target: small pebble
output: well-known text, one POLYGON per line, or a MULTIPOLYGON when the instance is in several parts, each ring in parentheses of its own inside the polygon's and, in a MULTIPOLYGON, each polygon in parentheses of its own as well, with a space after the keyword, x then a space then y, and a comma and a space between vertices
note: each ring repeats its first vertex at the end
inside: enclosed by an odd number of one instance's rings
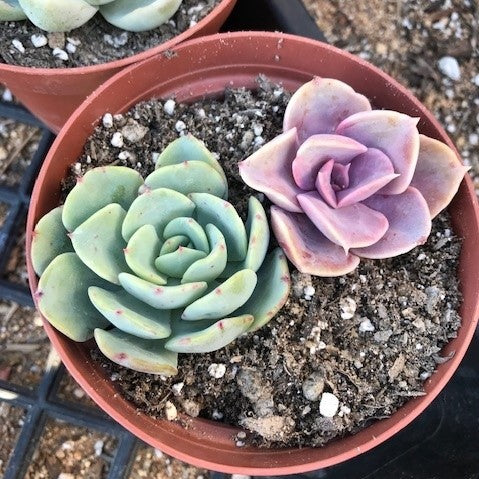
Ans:
POLYGON ((120 132, 116 132, 112 137, 111 141, 111 145, 115 147, 119 148, 123 147, 124 143, 123 136, 120 132))
POLYGON ((17 39, 13 39, 15 40, 12 40, 12 44, 21 54, 25 53, 25 49, 21 41, 17 39))
POLYGON ((102 440, 97 440, 94 445, 95 455, 97 456, 101 456, 103 451, 104 443, 102 440))
POLYGON ((226 372, 226 368, 225 364, 221 364, 213 363, 208 367, 208 371, 210 375, 210 376, 216 379, 222 378, 225 374, 226 372))
POLYGON ((177 383, 172 386, 173 393, 176 395, 180 395, 182 390, 184 386, 184 382, 179 382, 181 383, 177 383))
POLYGON ((251 476, 239 474, 233 474, 231 477, 231 479, 252 479, 251 476))
POLYGON ((438 65, 440 71, 445 75, 451 79, 455 81, 459 80, 461 77, 461 71, 457 59, 451 56, 444 56, 439 60, 438 65))
POLYGON ((106 113, 103 117, 102 121, 103 125, 105 128, 109 128, 113 127, 113 117, 111 113, 106 113))
POLYGON ((373 332, 375 329, 374 325, 372 323, 369 318, 364 318, 361 322, 359 326, 359 332, 362 333, 369 332, 373 332))
POLYGON ((77 46, 81 45, 81 41, 79 39, 72 37, 67 37, 67 39, 68 43, 73 44, 71 45, 77 46))
POLYGON ((303 291, 305 296, 309 296, 312 297, 315 293, 315 288, 313 286, 309 285, 305 287, 303 291))
POLYGON ((302 389, 303 395, 307 400, 312 401, 317 401, 320 397, 324 389, 324 378, 322 374, 315 372, 306 378, 302 385, 302 389))
POLYGON ((180 133, 184 131, 186 129, 186 125, 183 121, 179 120, 178 120, 175 125, 175 130, 180 133))
POLYGON ((344 319, 351 319, 354 315, 356 311, 357 307, 355 300, 349 297, 345 297, 340 300, 341 318, 344 319))
POLYGON ((12 102, 13 100, 13 96, 10 90, 6 88, 3 93, 2 96, 2 100, 5 102, 12 102))
POLYGON ((176 103, 174 100, 170 99, 165 102, 164 107, 163 107, 165 112, 169 115, 173 115, 173 114, 175 110, 176 103))
POLYGON ((65 50, 58 48, 54 48, 52 54, 57 58, 63 61, 67 61, 69 58, 68 54, 65 50))
POLYGON ((39 48, 44 46, 48 44, 48 40, 46 36, 42 34, 33 34, 31 37, 31 41, 33 45, 35 48, 39 48))
POLYGON ((63 49, 65 45, 65 37, 64 33, 58 32, 51 32, 47 34, 48 42, 48 44, 51 49, 60 48, 58 49, 63 49))
POLYGON ((164 456, 163 452, 160 450, 155 448, 154 451, 155 457, 157 457, 159 459, 163 458, 164 456))
POLYGON ((176 419, 178 415, 176 406, 170 401, 167 401, 165 405, 165 411, 166 419, 170 421, 172 421, 176 419))
POLYGON ((321 415, 324 417, 330 417, 328 418, 334 417, 338 410, 339 406, 339 400, 334 394, 330 393, 323 393, 321 398, 319 410, 321 415))
POLYGON ((75 479, 75 477, 74 475, 70 473, 66 473, 62 472, 57 477, 57 479, 75 479))
POLYGON ((70 43, 67 43, 66 48, 67 52, 71 53, 75 53, 77 49, 78 48, 74 45, 70 43))
POLYGON ((471 133, 469 136, 469 143, 473 146, 477 146, 479 143, 479 135, 476 133, 471 133))
POLYGON ((212 414, 212 419, 215 420, 222 420, 224 416, 224 414, 219 411, 215 409, 212 414))

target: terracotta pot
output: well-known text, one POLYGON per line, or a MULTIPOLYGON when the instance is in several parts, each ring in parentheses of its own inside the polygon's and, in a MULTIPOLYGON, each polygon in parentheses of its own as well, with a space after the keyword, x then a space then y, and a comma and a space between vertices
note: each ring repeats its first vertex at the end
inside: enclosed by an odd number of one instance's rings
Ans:
MULTIPOLYGON (((278 33, 245 32, 216 35, 187 42, 175 49, 177 56, 169 59, 159 55, 124 70, 94 92, 69 120, 55 142, 43 166, 34 189, 27 225, 27 247, 29 252, 33 227, 40 218, 58 204, 61 181, 70 165, 80 157, 85 141, 104 112, 123 113, 138 102, 149 98, 176 95, 178 100, 189 101, 208 95, 220 94, 225 87, 238 86, 253 87, 255 78, 260 72, 266 74, 271 80, 283 82, 287 88, 295 89, 314 75, 338 78, 372 99, 376 107, 385 107, 420 117, 419 130, 454 147, 443 129, 425 107, 404 88, 384 73, 362 60, 328 45, 298 37, 278 33)), ((448 344, 443 353, 456 352, 451 360, 439 366, 437 371, 426 383, 427 395, 411 400, 391 417, 377 422, 353 436, 337 440, 322 448, 276 449, 236 448, 233 439, 236 429, 210 421, 195 419, 187 430, 175 423, 156 420, 137 412, 134 406, 116 394, 115 387, 98 365, 92 362, 84 345, 72 342, 44 322, 48 334, 69 371, 98 405, 126 428, 149 444, 175 457, 198 466, 224 472, 263 475, 300 473, 330 466, 362 453, 383 442, 408 424, 426 408, 440 392, 458 366, 473 335, 479 313, 479 209, 471 180, 466 177, 450 207, 455 232, 464 239, 460 265, 460 280, 464 300, 461 310, 462 324, 457 337, 448 344)), ((32 291, 36 289, 37 281, 28 258, 29 277, 32 291)))
POLYGON ((31 112, 45 123, 53 132, 57 133, 73 112, 87 97, 92 92, 106 80, 128 65, 142 61, 163 51, 167 50, 188 39, 218 32, 221 27, 231 12, 237 0, 223 0, 209 14, 194 26, 177 36, 151 49, 123 59, 97 65, 82 67, 61 69, 57 68, 34 68, 11 65, 0 63, 0 83, 4 83, 12 92, 18 100, 26 106, 31 112))

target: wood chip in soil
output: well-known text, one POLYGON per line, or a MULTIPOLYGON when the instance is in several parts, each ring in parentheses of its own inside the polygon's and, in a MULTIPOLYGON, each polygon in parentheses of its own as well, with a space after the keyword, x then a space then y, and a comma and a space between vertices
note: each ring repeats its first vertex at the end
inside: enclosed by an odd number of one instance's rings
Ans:
POLYGON ((168 22, 153 30, 142 32, 128 32, 108 24, 99 13, 84 26, 67 33, 46 33, 28 21, 0 23, 0 62, 27 67, 46 68, 69 68, 96 65, 128 57, 160 45, 180 34, 196 24, 207 15, 219 4, 221 0, 184 0, 175 14, 168 22), (32 35, 43 36, 47 42, 44 46, 35 47, 32 42, 32 35), (61 56, 52 54, 55 48, 61 49, 66 55, 68 59, 62 60, 61 56))
MULTIPOLYGON (((457 311, 461 301, 457 278, 457 269, 461 243, 453 234, 449 217, 445 212, 434 221, 432 234, 426 244, 400 257, 379 261, 363 261, 354 273, 338 278, 320 278, 298 273, 292 268, 292 290, 287 304, 269 324, 255 333, 244 336, 219 351, 200 355, 180 355, 178 377, 164 379, 128 370, 109 362, 95 348, 91 354, 114 381, 119 392, 141 411, 155 417, 163 417, 166 397, 182 412, 249 428, 251 434, 237 439, 238 448, 250 443, 265 447, 304 446, 320 446, 332 439, 356 432, 377 419, 388 417, 410 398, 423 395, 423 385, 443 360, 440 349, 455 335, 461 321, 457 311), (336 397, 340 403, 333 417, 325 417, 319 413, 323 392, 326 398, 336 397), (212 378, 208 369, 215 364, 225 365, 226 373, 222 378, 212 378)), ((231 191, 230 200, 244 216, 246 198, 253 193, 239 178, 237 163, 280 133, 284 110, 290 95, 279 86, 260 78, 258 91, 228 90, 222 99, 209 98, 190 105, 175 104, 174 111, 158 99, 140 103, 129 112, 115 117, 112 126, 99 126, 86 144, 84 153, 73 167, 64 185, 64 195, 75 183, 75 176, 93 167, 112 163, 134 167, 145 176, 155 168, 153 158, 170 142, 180 135, 191 133, 203 140, 211 151, 217 154, 227 174, 231 191), (142 137, 117 149, 111 145, 111 137, 126 126, 142 132, 142 137)), ((269 204, 262 195, 258 195, 267 208, 269 204)))
POLYGON ((25 413, 23 409, 16 407, 4 402, 0 402, 0 433, 2 440, 1 439, 0 456, 0 477, 4 476, 9 460, 15 446, 19 434, 23 425, 23 420, 25 413))
POLYGON ((32 387, 37 386, 43 376, 46 362, 50 351, 50 344, 42 325, 42 321, 38 312, 31 308, 21 306, 17 303, 0 300, 0 374, 3 379, 23 386, 32 387))
POLYGON ((131 472, 128 479, 141 479, 145 478, 164 479, 209 479, 210 475, 208 471, 196 468, 163 454, 160 450, 151 448, 147 446, 141 446, 136 452, 131 472))
POLYGON ((24 479, 102 479, 107 477, 117 444, 117 440, 106 434, 76 426, 58 420, 48 419, 24 479))

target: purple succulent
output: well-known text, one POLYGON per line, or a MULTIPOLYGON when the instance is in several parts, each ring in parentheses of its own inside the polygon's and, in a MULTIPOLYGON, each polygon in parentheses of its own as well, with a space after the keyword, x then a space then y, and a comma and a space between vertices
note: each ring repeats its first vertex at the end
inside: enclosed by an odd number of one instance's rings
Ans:
POLYGON ((292 97, 285 112, 283 133, 265 145, 239 165, 241 175, 246 184, 266 195, 275 204, 271 208, 272 226, 279 243, 299 271, 320 276, 338 276, 354 270, 362 257, 377 259, 400 255, 425 242, 431 231, 431 219, 450 203, 467 169, 447 145, 419 133, 417 127, 418 119, 395 111, 373 110, 367 98, 341 81, 317 77, 299 88, 292 97))

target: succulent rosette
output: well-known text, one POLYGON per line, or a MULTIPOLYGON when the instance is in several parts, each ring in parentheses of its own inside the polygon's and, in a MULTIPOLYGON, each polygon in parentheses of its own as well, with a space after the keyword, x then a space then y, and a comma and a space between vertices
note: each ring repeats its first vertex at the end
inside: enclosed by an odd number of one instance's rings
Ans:
POLYGON ((271 208, 271 223, 278 242, 294 265, 302 272, 320 276, 337 276, 355 270, 361 258, 381 259, 400 255, 425 242, 431 231, 431 221, 453 198, 467 169, 447 145, 419 133, 417 127, 418 119, 395 111, 373 110, 368 99, 341 81, 316 77, 294 93, 287 107, 284 118, 283 133, 265 145, 239 165, 241 177, 251 187, 264 193, 274 204, 271 208))
POLYGON ((200 141, 191 136, 185 136, 170 144, 158 158, 155 171, 144 180, 135 170, 117 165, 90 169, 78 182, 68 195, 63 205, 54 209, 40 220, 33 233, 31 256, 33 266, 40 278, 35 296, 39 310, 52 325, 71 339, 83 342, 94 336, 101 351, 114 362, 139 371, 167 375, 177 374, 177 354, 210 352, 223 347, 245 332, 256 330, 268 322, 285 303, 289 293, 290 279, 286 258, 280 248, 267 252, 270 238, 268 222, 263 206, 254 196, 249 199, 248 217, 245 225, 233 205, 226 200, 228 193, 226 177, 219 163, 200 141))

